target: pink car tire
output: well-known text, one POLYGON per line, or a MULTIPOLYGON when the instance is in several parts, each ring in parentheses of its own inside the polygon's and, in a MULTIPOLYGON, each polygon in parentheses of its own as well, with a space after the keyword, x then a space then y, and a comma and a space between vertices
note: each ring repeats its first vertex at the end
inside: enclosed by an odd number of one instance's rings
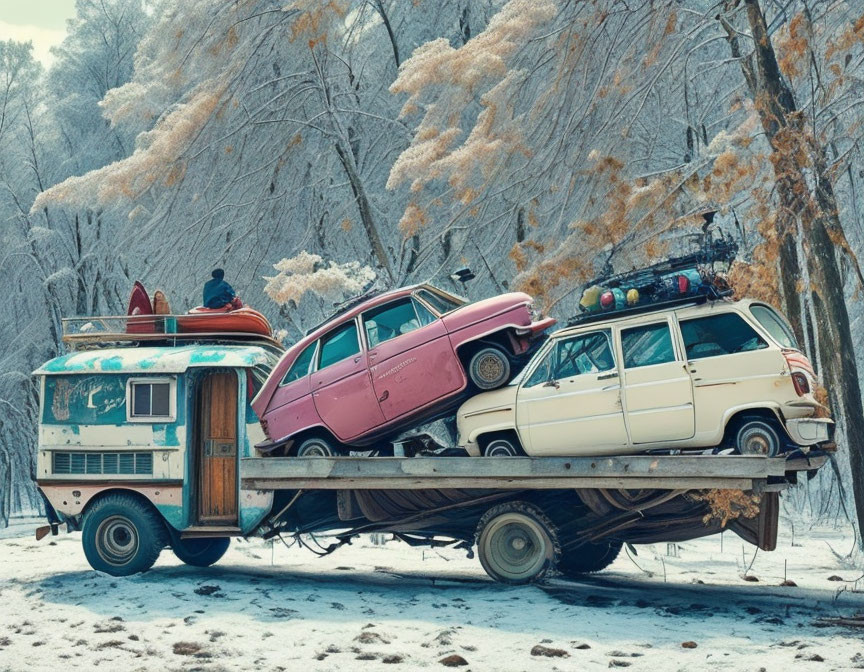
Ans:
POLYGON ((503 386, 509 380, 511 367, 509 359, 503 351, 495 347, 485 347, 474 354, 471 358, 469 365, 469 376, 473 384, 481 390, 491 390, 503 386))

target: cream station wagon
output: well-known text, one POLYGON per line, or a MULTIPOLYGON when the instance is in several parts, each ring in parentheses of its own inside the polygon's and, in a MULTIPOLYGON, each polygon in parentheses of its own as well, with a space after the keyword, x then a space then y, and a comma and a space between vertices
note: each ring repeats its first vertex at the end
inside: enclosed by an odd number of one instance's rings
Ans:
POLYGON ((791 449, 828 443, 834 430, 832 420, 813 417, 821 406, 813 396, 814 372, 783 315, 764 303, 748 300, 692 301, 664 309, 650 308, 617 315, 593 315, 555 333, 508 386, 473 397, 461 406, 457 415, 460 445, 472 456, 565 456, 619 454, 657 450, 729 447, 742 454, 774 456, 791 449))

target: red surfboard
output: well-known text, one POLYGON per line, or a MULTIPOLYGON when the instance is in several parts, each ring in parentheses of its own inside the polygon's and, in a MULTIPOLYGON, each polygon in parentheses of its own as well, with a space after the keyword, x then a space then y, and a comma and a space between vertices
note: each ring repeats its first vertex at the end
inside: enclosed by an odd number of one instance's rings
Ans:
POLYGON ((153 316, 153 307, 149 296, 144 287, 139 281, 135 281, 130 297, 127 313, 128 316, 126 328, 127 333, 156 333, 155 322, 153 319, 140 318, 136 316, 153 316))

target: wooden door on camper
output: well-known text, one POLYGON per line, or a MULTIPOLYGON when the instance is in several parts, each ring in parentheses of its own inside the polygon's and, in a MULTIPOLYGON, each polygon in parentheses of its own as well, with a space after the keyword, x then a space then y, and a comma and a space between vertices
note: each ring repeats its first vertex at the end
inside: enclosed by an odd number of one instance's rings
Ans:
POLYGON ((201 395, 200 467, 199 510, 199 520, 203 523, 237 523, 237 404, 238 382, 236 375, 229 371, 209 374, 202 382, 201 395))

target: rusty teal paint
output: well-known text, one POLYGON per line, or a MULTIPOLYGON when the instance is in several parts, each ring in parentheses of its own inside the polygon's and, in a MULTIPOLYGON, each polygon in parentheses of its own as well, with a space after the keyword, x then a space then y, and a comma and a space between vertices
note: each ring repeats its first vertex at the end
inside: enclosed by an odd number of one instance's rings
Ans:
POLYGON ((172 423, 170 424, 155 424, 152 426, 153 436, 153 444, 156 446, 172 447, 181 446, 177 434, 177 425, 172 423))
MULTIPOLYGON (((187 512, 185 505, 177 505, 157 504, 153 504, 159 512, 171 526, 178 530, 182 529, 189 526, 187 512)), ((185 484, 184 487, 184 504, 186 500, 185 493, 185 484)))
POLYGON ((108 374, 97 375, 53 376, 46 378, 42 408, 42 422, 49 424, 88 425, 97 424, 118 424, 126 422, 126 377, 108 374))
POLYGON ((118 371, 122 370, 123 360, 118 356, 113 356, 101 360, 101 370, 106 371, 118 371))
POLYGON ((38 375, 65 373, 85 373, 99 371, 133 373, 137 371, 145 371, 165 373, 183 373, 190 367, 198 367, 218 365, 233 368, 246 368, 259 365, 269 366, 274 363, 273 356, 259 346, 241 346, 187 345, 170 347, 115 348, 93 351, 68 353, 47 362, 34 373, 38 375))

